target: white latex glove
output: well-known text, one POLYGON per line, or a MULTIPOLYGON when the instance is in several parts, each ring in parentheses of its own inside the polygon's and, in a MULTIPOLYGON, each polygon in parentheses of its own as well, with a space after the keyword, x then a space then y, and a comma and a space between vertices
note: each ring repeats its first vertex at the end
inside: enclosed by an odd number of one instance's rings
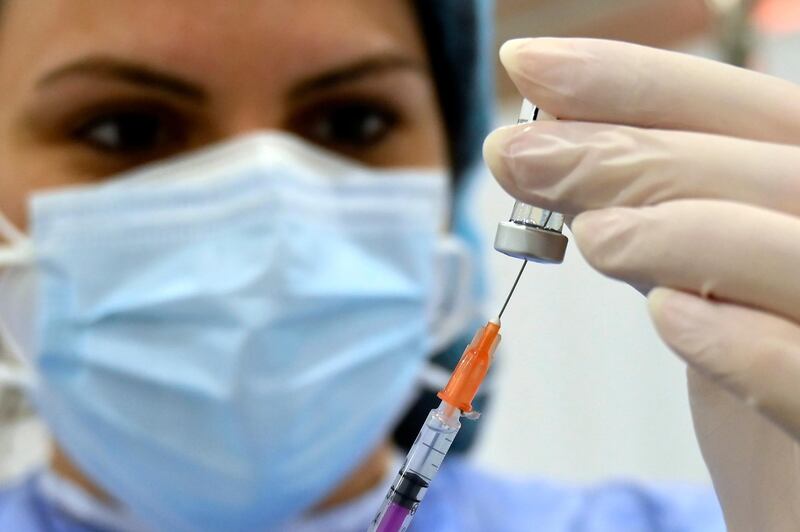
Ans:
POLYGON ((697 436, 731 531, 800 531, 800 223, 800 88, 781 80, 694 57, 615 42, 580 39, 528 39, 508 42, 500 52, 504 64, 522 94, 562 121, 540 122, 498 130, 487 139, 484 156, 501 185, 517 199, 575 217, 571 227, 578 247, 592 266, 605 274, 627 282, 649 294, 651 316, 663 340, 688 363, 690 396, 697 436))

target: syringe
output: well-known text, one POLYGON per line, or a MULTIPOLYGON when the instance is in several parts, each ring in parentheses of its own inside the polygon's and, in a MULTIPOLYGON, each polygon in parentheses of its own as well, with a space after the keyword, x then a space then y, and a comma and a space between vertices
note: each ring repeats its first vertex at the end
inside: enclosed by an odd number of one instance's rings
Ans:
POLYGON ((473 410, 472 402, 490 366, 493 354, 500 340, 500 322, 499 317, 490 321, 478 331, 462 356, 447 385, 437 396, 442 400, 439 407, 431 411, 422 427, 369 530, 371 532, 403 532, 408 528, 418 507, 440 467, 461 425, 459 418, 463 416, 475 420, 479 414, 473 410))
MULTIPOLYGON (((480 328, 464 352, 447 385, 437 396, 442 400, 438 407, 430 412, 376 516, 368 532, 403 532, 407 530, 419 505, 438 471, 460 427, 460 416, 475 420, 480 415, 473 410, 471 403, 487 373, 494 353, 500 341, 501 318, 529 261, 545 263, 559 263, 563 261, 568 239, 561 233, 563 226, 563 215, 518 202, 514 206, 510 220, 499 223, 494 248, 507 255, 524 260, 511 289, 497 317, 480 328)), ((542 118, 545 114, 525 99, 517 124, 527 123, 542 118)))

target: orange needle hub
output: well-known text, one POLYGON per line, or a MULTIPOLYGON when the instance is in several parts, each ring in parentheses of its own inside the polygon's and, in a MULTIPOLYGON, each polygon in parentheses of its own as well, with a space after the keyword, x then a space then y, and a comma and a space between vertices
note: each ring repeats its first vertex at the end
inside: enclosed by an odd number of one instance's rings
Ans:
POLYGON ((467 346, 446 387, 438 393, 438 397, 449 404, 459 409, 464 413, 472 412, 473 408, 471 403, 475 396, 488 371, 495 350, 501 338, 500 333, 500 321, 496 319, 489 322, 478 330, 471 343, 467 346))

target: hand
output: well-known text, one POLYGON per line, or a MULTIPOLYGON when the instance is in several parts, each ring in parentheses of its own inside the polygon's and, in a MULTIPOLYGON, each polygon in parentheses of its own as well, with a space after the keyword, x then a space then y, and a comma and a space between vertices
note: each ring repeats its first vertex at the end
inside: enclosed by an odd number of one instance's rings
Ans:
POLYGON ((663 340, 689 364, 689 390, 697 435, 731 531, 800 530, 800 273, 800 87, 764 75, 689 56, 620 43, 582 39, 529 39, 508 42, 501 51, 502 61, 522 94, 561 120, 499 129, 487 139, 483 154, 501 185, 519 200, 576 217, 570 226, 578 246, 592 267, 649 293, 650 314, 663 340))

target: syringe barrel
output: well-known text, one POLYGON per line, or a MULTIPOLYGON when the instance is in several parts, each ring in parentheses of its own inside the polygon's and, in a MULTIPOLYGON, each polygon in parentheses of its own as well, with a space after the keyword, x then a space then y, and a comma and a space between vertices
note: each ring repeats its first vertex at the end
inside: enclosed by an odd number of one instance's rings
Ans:
POLYGON ((431 411, 409 452, 368 532, 404 532, 408 528, 419 505, 427 492, 431 482, 437 473, 461 425, 459 419, 462 411, 443 401, 438 408, 431 411))
MULTIPOLYGON (((561 214, 517 201, 508 222, 501 222, 498 226, 494 246, 496 250, 513 257, 537 262, 552 263, 559 263, 563 261, 568 241, 562 232, 565 217, 561 214)), ((538 120, 554 120, 555 118, 536 107, 529 100, 525 99, 518 120, 518 124, 523 124, 538 120)))

